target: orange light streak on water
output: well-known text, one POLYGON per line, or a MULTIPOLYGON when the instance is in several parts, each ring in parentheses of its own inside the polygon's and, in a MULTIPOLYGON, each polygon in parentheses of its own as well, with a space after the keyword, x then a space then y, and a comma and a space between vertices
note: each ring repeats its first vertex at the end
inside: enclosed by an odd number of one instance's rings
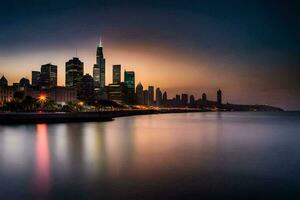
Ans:
POLYGON ((41 197, 45 200, 49 191, 50 185, 50 168, 48 140, 48 134, 47 125, 45 124, 38 124, 36 127, 37 132, 36 133, 36 181, 35 179, 36 188, 39 197, 41 197))

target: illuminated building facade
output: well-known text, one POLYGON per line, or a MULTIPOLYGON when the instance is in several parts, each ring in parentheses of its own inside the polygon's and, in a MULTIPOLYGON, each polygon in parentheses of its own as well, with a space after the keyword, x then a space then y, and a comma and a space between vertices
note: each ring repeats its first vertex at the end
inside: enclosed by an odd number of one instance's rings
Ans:
POLYGON ((97 45, 96 59, 96 63, 94 66, 93 71, 94 83, 96 90, 104 91, 105 85, 105 60, 103 52, 103 48, 101 40, 100 41, 98 47, 97 45))
POLYGON ((75 57, 66 62, 65 67, 65 86, 68 87, 73 87, 77 86, 77 85, 81 80, 84 74, 84 63, 80 61, 80 59, 75 57))
POLYGON ((113 65, 113 84, 120 84, 121 82, 121 65, 113 65))
POLYGON ((130 104, 134 104, 135 96, 135 72, 133 71, 125 71, 124 74, 124 81, 126 88, 127 86, 128 92, 128 103, 130 104))
POLYGON ((43 89, 49 89, 49 88, 57 86, 57 66, 50 63, 48 64, 42 65, 41 68, 40 84, 43 89))

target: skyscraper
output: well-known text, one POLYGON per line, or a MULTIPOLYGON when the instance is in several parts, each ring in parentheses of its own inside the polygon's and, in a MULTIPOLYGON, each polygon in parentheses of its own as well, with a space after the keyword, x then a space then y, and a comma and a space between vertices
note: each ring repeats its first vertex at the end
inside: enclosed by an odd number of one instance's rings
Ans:
POLYGON ((191 94, 190 99, 189 105, 191 106, 194 106, 195 104, 195 100, 194 95, 192 95, 191 94))
POLYGON ((83 100, 88 102, 92 102, 95 98, 94 91, 94 82, 93 77, 88 74, 84 75, 78 85, 78 91, 77 95, 79 100, 83 100))
POLYGON ((93 74, 95 86, 95 88, 97 88, 102 91, 104 90, 105 86, 105 60, 103 52, 103 48, 101 38, 100 41, 97 47, 96 59, 96 63, 94 66, 93 70, 93 74))
POLYGON ((93 74, 94 84, 95 90, 99 90, 100 84, 100 72, 99 68, 97 64, 94 64, 93 70, 93 74))
POLYGON ((121 65, 113 65, 113 84, 120 84, 121 80, 121 65))
POLYGON ((149 105, 149 94, 147 90, 144 90, 143 93, 144 101, 144 105, 149 105))
POLYGON ((206 93, 203 93, 202 96, 202 101, 205 102, 207 101, 207 97, 206 93))
POLYGON ((134 91, 135 87, 135 75, 134 71, 125 71, 124 74, 124 81, 126 85, 129 89, 132 89, 132 87, 134 91))
POLYGON ((134 71, 125 71, 124 74, 124 81, 125 85, 128 89, 128 102, 129 104, 133 104, 134 103, 135 95, 135 75, 134 71))
POLYGON ((188 104, 188 94, 182 94, 181 97, 181 103, 184 107, 185 106, 188 104))
POLYGON ((151 106, 154 104, 154 86, 148 86, 148 105, 151 106))
POLYGON ((207 97, 206 93, 204 93, 202 94, 201 105, 205 106, 209 103, 207 101, 207 97))
POLYGON ((163 104, 166 105, 168 101, 167 97, 167 93, 166 90, 163 94, 163 104))
POLYGON ((32 71, 32 85, 35 86, 39 86, 40 82, 40 80, 41 72, 37 71, 32 71))
POLYGON ((41 66, 41 70, 40 83, 42 88, 46 89, 57 86, 57 66, 50 63, 41 66))
POLYGON ((219 89, 217 92, 217 105, 220 106, 222 105, 222 91, 219 89))
POLYGON ((158 89, 157 87, 156 92, 156 104, 157 106, 161 106, 162 102, 162 93, 159 87, 158 89))
POLYGON ((181 104, 181 102, 180 95, 176 95, 175 98, 175 106, 179 107, 181 104))
POLYGON ((74 57, 74 58, 69 60, 65 65, 66 68, 64 69, 66 70, 65 75, 66 76, 65 81, 65 85, 68 87, 72 87, 77 85, 81 80, 83 76, 84 72, 84 63, 79 60, 79 58, 74 57))
POLYGON ((136 103, 140 105, 144 104, 143 89, 143 87, 141 83, 139 82, 136 88, 136 103))

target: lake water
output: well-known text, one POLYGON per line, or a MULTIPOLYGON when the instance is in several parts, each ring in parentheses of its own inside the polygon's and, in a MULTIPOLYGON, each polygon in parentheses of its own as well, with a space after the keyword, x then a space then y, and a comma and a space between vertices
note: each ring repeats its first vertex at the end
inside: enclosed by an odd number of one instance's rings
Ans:
POLYGON ((234 198, 247 199, 259 198, 270 199, 300 199, 300 113, 295 112, 279 113, 230 113, 195 113, 150 115, 118 118, 111 122, 91 123, 49 124, 10 126, 0 126, 0 199, 81 199, 86 198, 93 199, 173 199, 178 198, 195 199, 203 198, 230 199, 234 198))

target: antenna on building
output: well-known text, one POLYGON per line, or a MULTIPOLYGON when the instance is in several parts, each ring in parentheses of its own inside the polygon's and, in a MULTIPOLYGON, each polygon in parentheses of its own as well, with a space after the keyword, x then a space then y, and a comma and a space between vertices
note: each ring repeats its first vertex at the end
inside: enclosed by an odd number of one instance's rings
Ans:
POLYGON ((102 47, 102 40, 100 36, 99 43, 99 47, 102 47))
POLYGON ((75 51, 76 53, 76 58, 77 56, 77 46, 75 51))

